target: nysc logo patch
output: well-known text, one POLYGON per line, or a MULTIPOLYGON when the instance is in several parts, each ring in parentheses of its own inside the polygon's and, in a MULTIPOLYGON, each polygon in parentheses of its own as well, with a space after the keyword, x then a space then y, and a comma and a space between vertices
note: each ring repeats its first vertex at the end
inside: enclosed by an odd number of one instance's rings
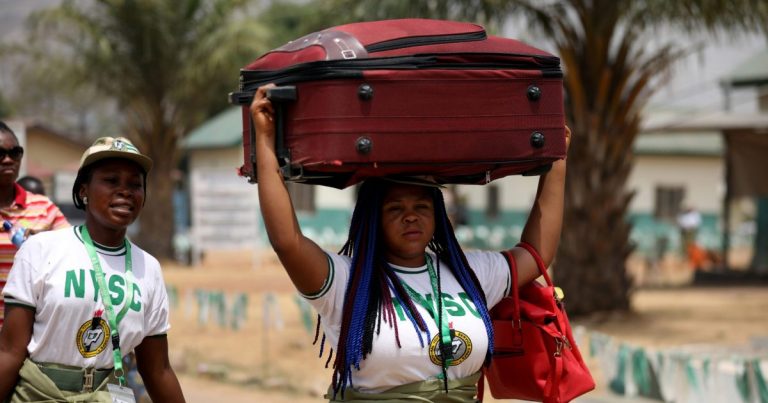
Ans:
MULTIPOLYGON (((464 333, 457 330, 453 330, 455 333, 452 342, 452 351, 453 359, 450 365, 453 366, 457 366, 463 362, 471 355, 472 349, 472 343, 469 337, 464 333)), ((429 346, 429 356, 432 363, 441 367, 442 363, 440 345, 441 335, 440 337, 439 331, 432 339, 429 346)))
POLYGON ((112 144, 111 149, 118 150, 122 151, 125 147, 126 145, 123 141, 118 139, 119 140, 115 140, 112 144))
POLYGON ((76 344, 81 355, 86 358, 90 358, 95 356, 105 350, 110 339, 110 329, 106 320, 100 318, 96 326, 92 326, 92 320, 89 320, 82 324, 76 336, 76 344))

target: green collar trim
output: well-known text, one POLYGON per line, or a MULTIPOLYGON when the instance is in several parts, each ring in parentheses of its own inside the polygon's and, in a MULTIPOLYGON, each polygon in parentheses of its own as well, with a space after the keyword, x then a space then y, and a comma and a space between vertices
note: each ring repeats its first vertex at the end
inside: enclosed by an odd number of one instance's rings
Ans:
POLYGON ((428 267, 426 264, 422 266, 418 267, 406 267, 392 264, 388 262, 388 264, 396 273, 407 274, 417 274, 424 273, 428 272, 428 267))
MULTIPOLYGON (((102 245, 94 241, 93 243, 95 248, 97 252, 103 255, 114 256, 124 256, 126 253, 126 249, 125 244, 117 247, 113 247, 102 245)), ((82 225, 73 227, 74 233, 81 243, 84 243, 82 236, 82 225)))

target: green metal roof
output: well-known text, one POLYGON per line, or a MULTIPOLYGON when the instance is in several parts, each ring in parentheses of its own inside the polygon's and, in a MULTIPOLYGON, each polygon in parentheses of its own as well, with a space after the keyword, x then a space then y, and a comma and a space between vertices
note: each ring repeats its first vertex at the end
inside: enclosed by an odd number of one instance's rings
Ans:
POLYGON ((241 107, 232 107, 215 116, 198 127, 188 134, 183 144, 183 148, 188 149, 199 149, 222 148, 237 146, 242 143, 242 111, 241 107))
POLYGON ((768 49, 764 49, 737 67, 729 74, 723 77, 722 81, 736 87, 741 86, 750 86, 768 84, 768 49))
POLYGON ((636 139, 634 146, 634 152, 638 155, 678 155, 701 156, 719 156, 723 154, 724 146, 722 136, 719 132, 706 131, 708 132, 658 133, 640 134, 636 139))

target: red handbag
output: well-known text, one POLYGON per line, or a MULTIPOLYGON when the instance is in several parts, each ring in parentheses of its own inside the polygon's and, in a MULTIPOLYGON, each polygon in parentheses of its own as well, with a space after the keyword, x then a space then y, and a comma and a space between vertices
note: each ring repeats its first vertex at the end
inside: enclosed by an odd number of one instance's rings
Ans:
POLYGON ((498 303, 490 312, 493 322, 495 347, 490 366, 484 370, 492 396, 499 399, 516 399, 538 401, 546 403, 565 403, 595 388, 595 383, 575 343, 567 316, 562 303, 559 299, 542 259, 530 244, 520 243, 535 259, 541 274, 546 282, 546 286, 535 281, 518 289, 517 269, 515 261, 510 251, 503 252, 510 265, 512 276, 512 294, 498 303))

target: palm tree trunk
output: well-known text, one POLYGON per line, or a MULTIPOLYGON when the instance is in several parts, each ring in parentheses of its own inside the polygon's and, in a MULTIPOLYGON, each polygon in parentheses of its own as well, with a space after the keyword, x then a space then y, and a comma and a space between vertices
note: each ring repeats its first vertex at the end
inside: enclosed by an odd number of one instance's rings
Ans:
POLYGON ((631 280, 627 274, 626 261, 633 249, 630 240, 631 224, 628 219, 629 204, 634 194, 626 189, 626 183, 634 160, 629 150, 638 130, 632 119, 624 123, 605 124, 600 113, 592 112, 574 105, 575 100, 571 98, 566 106, 569 116, 575 116, 578 110, 584 111, 581 117, 573 117, 574 138, 569 152, 562 240, 555 263, 554 277, 557 284, 564 290, 569 313, 575 316, 603 311, 625 311, 630 309, 631 280))
POLYGON ((754 242, 753 257, 750 268, 753 272, 763 275, 768 274, 768 197, 756 197, 757 208, 756 225, 757 230, 754 242))
POLYGON ((617 181, 600 185, 599 189, 585 190, 585 178, 605 175, 604 169, 594 160, 581 160, 577 162, 569 164, 566 185, 566 202, 562 240, 556 260, 554 273, 555 281, 564 290, 569 314, 576 316, 601 311, 624 311, 630 309, 629 294, 631 283, 626 271, 626 260, 632 250, 629 237, 631 227, 626 219, 628 194, 623 190, 624 186, 617 181))
POLYGON ((181 125, 171 127, 166 121, 167 110, 161 102, 150 102, 132 104, 130 117, 131 127, 140 128, 134 132, 134 136, 140 143, 140 147, 154 162, 152 170, 148 175, 146 202, 140 218, 140 226, 136 241, 138 245, 160 260, 174 258, 173 241, 175 230, 173 196, 175 185, 173 178, 177 167, 177 152, 178 140, 177 130, 185 130, 181 125))
POLYGON ((166 157, 158 156, 152 156, 154 163, 152 171, 148 177, 146 203, 140 219, 140 228, 137 237, 137 244, 155 257, 162 260, 173 257, 174 216, 173 199, 174 184, 172 179, 175 168, 169 157, 170 153, 166 153, 166 157))

